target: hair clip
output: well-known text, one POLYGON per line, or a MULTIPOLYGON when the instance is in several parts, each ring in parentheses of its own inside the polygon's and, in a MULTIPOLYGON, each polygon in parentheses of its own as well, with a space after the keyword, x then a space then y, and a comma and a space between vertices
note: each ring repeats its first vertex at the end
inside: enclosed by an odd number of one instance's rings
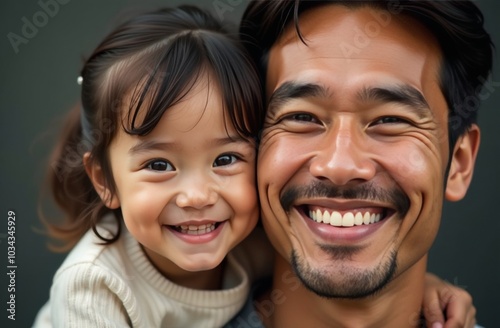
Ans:
POLYGON ((83 77, 82 76, 78 76, 77 80, 77 84, 80 85, 82 85, 83 79, 83 77))

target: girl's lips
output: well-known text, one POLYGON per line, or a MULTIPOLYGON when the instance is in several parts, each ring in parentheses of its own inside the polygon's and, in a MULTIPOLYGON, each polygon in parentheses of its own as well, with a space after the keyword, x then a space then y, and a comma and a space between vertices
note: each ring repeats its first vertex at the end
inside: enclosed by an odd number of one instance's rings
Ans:
POLYGON ((167 229, 175 236, 187 243, 194 244, 200 244, 207 243, 215 239, 220 233, 225 223, 225 221, 221 222, 215 222, 193 225, 195 224, 183 224, 178 226, 164 225, 163 227, 167 229))
POLYGON ((202 235, 208 233, 213 230, 214 230, 218 227, 219 223, 218 222, 214 222, 212 223, 196 225, 190 224, 185 224, 173 226, 171 226, 171 228, 181 233, 195 235, 202 235))

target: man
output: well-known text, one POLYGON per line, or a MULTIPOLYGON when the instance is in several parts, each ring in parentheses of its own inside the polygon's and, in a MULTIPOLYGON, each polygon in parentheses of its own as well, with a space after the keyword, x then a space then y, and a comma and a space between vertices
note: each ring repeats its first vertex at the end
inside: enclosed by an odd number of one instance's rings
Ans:
MULTIPOLYGON (((426 325, 420 318, 427 255, 437 233, 441 216, 443 199, 458 201, 465 195, 472 177, 480 136, 475 110, 463 110, 463 103, 469 99, 478 100, 482 85, 490 73, 492 64, 492 46, 490 38, 483 28, 482 15, 474 4, 468 1, 384 1, 370 2, 348 1, 255 1, 250 4, 242 20, 240 34, 257 63, 261 63, 268 108, 259 149, 258 180, 264 227, 277 253, 272 285, 254 293, 253 312, 247 308, 230 324, 234 327, 380 327, 418 327, 426 325)), ((462 326, 456 322, 447 325, 462 326)))

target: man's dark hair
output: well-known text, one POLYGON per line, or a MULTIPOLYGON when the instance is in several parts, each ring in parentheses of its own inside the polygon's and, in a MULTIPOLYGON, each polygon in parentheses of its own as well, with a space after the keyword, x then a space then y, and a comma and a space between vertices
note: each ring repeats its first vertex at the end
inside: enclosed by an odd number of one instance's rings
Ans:
POLYGON ((307 44, 300 34, 299 17, 302 13, 312 8, 328 4, 338 4, 351 8, 367 6, 386 11, 391 15, 403 15, 414 18, 430 30, 439 42, 443 55, 440 77, 440 85, 449 109, 449 140, 451 153, 457 140, 477 119, 477 111, 479 107, 481 89, 491 73, 494 46, 489 35, 484 28, 484 18, 478 7, 472 1, 431 1, 427 0, 417 1, 325 1, 278 0, 274 1, 254 1, 250 3, 243 16, 240 27, 240 37, 259 67, 261 78, 264 86, 269 50, 280 37, 286 27, 293 23, 300 39, 307 44))

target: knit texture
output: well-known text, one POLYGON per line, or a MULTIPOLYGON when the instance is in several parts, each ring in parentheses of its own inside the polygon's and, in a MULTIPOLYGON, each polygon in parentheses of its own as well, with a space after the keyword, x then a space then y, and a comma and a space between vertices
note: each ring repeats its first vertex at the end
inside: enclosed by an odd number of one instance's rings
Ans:
MULTIPOLYGON (((221 327, 233 317, 242 307, 246 300, 252 280, 272 273, 272 257, 269 245, 262 231, 257 230, 244 242, 238 246, 228 255, 223 280, 223 289, 215 291, 196 290, 177 285, 168 280, 151 264, 139 244, 123 226, 123 231, 118 241, 110 245, 99 245, 100 241, 91 230, 85 235, 70 253, 56 273, 50 292, 50 299, 39 312, 35 321, 34 327, 170 327, 178 328, 191 327, 221 327)), ((111 234, 112 226, 101 224, 98 229, 104 237, 111 234)))

